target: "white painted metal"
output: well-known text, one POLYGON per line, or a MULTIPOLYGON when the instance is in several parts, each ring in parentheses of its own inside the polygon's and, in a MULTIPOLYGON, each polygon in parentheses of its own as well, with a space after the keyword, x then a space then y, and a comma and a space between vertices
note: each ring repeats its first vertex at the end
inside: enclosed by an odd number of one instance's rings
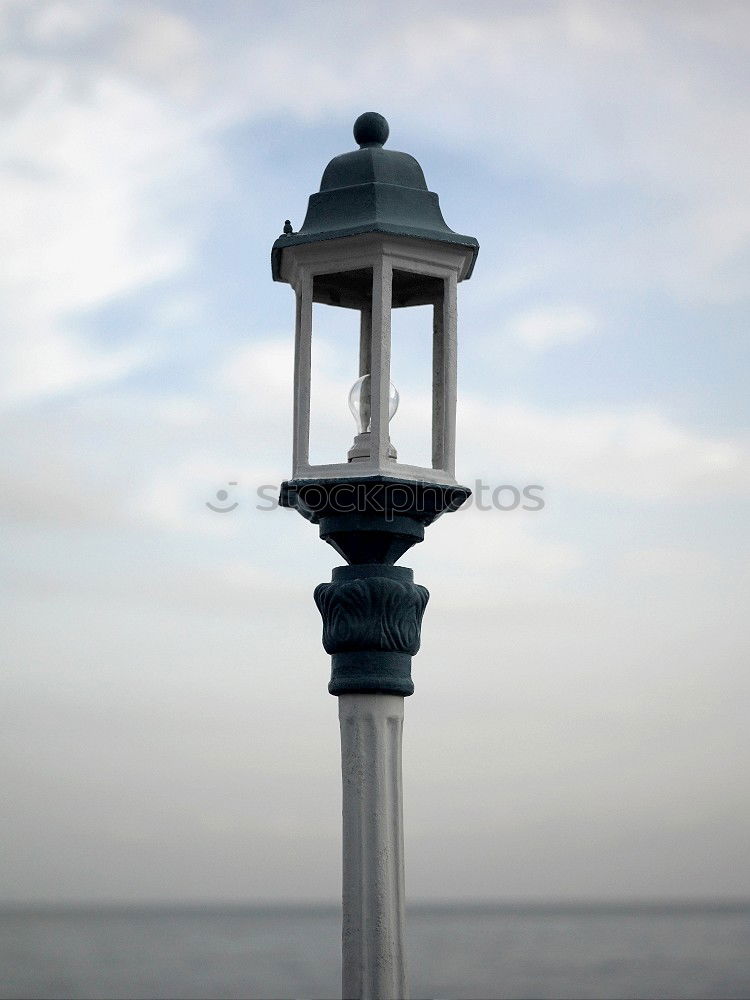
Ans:
POLYGON ((371 313, 368 309, 362 309, 360 313, 360 342, 359 365, 359 376, 361 377, 371 372, 371 332, 372 328, 371 313))
POLYGON ((347 1000, 408 1000, 408 989, 405 964, 403 830, 401 757, 404 698, 398 695, 357 693, 338 696, 341 736, 343 792, 343 914, 342 941, 342 996, 347 1000))
POLYGON ((297 306, 296 314, 294 380, 293 439, 293 468, 302 468, 309 465, 310 413, 311 369, 312 305, 312 280, 308 278, 301 282, 296 291, 297 306))
POLYGON ((457 291, 455 274, 449 274, 444 281, 443 300, 435 306, 433 356, 433 467, 443 469, 448 476, 455 477, 455 441, 457 382, 457 291))
POLYGON ((371 426, 371 456, 380 468, 388 461, 389 429, 389 405, 391 338, 391 308, 392 266, 390 260, 381 256, 374 262, 372 296, 372 331, 375 335, 372 340, 371 351, 371 405, 372 409, 371 426))
POLYGON ((296 288, 299 280, 299 269, 304 267, 312 274, 323 274, 372 266, 373 257, 382 254, 391 257, 395 268, 409 269, 419 273, 440 276, 446 267, 456 272, 458 282, 466 277, 474 255, 470 248, 413 238, 389 236, 375 233, 365 235, 328 240, 288 247, 283 250, 280 272, 281 279, 296 288))

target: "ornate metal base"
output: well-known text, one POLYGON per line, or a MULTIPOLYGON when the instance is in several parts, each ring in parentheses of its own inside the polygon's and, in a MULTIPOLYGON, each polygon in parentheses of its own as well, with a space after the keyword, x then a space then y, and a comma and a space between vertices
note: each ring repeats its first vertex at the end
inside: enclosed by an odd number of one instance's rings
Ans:
POLYGON ((313 523, 319 524, 320 536, 340 553, 349 564, 378 563, 392 565, 413 545, 423 540, 425 527, 444 513, 457 510, 472 493, 467 487, 378 476, 364 476, 341 479, 296 479, 281 484, 280 506, 296 508, 300 514, 313 523))
POLYGON ((430 594, 424 587, 413 583, 413 570, 393 565, 404 552, 424 538, 425 527, 443 513, 458 509, 471 494, 465 487, 372 476, 342 479, 295 480, 282 484, 280 505, 295 508, 307 519, 319 525, 321 537, 344 557, 349 565, 334 568, 331 582, 318 585, 314 598, 323 619, 323 645, 333 659, 329 693, 390 693, 404 696, 412 694, 411 657, 419 650, 422 617, 430 594))
POLYGON ((338 567, 333 570, 331 583, 320 584, 313 594, 323 620, 323 646, 332 657, 332 670, 329 690, 331 694, 376 692, 409 695, 413 693, 414 687, 411 677, 411 657, 419 650, 422 617, 429 597, 428 590, 413 583, 413 571, 407 568, 374 564, 338 567))

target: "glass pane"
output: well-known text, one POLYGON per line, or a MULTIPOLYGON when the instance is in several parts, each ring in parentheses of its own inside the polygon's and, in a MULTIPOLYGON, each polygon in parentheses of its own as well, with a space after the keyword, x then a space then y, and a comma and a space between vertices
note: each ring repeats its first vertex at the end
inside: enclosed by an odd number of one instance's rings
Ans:
POLYGON ((359 374, 360 325, 362 308, 371 309, 372 285, 372 269, 361 269, 316 277, 313 282, 313 307, 311 363, 310 464, 347 463, 347 451, 352 445, 357 428, 348 406, 349 393, 359 374))
POLYGON ((391 425, 391 440, 397 450, 399 462, 428 468, 432 467, 432 364, 434 303, 442 301, 442 280, 395 269, 393 284, 391 379, 400 394, 398 411, 391 425))

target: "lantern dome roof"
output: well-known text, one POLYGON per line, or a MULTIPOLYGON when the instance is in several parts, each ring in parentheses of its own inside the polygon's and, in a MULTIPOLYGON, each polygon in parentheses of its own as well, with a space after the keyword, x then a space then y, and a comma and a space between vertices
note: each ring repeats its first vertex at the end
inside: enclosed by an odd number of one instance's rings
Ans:
POLYGON ((438 195, 428 190, 421 166, 414 157, 406 153, 383 148, 389 134, 388 121, 377 112, 365 112, 355 121, 353 133, 360 148, 334 157, 324 170, 319 192, 310 196, 306 217, 299 231, 294 233, 289 222, 285 224, 283 234, 275 241, 272 251, 272 271, 274 280, 280 280, 281 255, 284 249, 297 245, 373 232, 424 239, 471 248, 473 257, 467 276, 471 274, 479 247, 474 237, 457 234, 446 225, 440 209, 438 195))

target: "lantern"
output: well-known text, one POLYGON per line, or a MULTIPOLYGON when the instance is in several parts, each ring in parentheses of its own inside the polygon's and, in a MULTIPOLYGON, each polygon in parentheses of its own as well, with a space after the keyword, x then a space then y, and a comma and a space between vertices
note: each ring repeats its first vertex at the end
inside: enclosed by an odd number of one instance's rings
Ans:
POLYGON ((296 295, 292 479, 348 479, 377 476, 450 485, 455 484, 456 329, 456 284, 470 276, 479 249, 476 239, 454 233, 443 221, 437 195, 428 191, 420 165, 410 154, 383 149, 390 130, 383 116, 370 112, 358 117, 353 130, 360 149, 335 157, 324 171, 320 191, 310 197, 306 218, 299 232, 287 232, 276 240, 272 253, 273 277, 291 284, 296 295), (349 396, 349 405, 358 426, 352 446, 337 464, 310 464, 310 400, 314 302, 360 312, 359 345, 343 344, 342 349, 352 351, 352 372, 358 372, 349 396), (390 377, 392 310, 428 304, 433 310, 432 359, 432 462, 429 468, 400 462, 388 428, 400 399, 390 377))

